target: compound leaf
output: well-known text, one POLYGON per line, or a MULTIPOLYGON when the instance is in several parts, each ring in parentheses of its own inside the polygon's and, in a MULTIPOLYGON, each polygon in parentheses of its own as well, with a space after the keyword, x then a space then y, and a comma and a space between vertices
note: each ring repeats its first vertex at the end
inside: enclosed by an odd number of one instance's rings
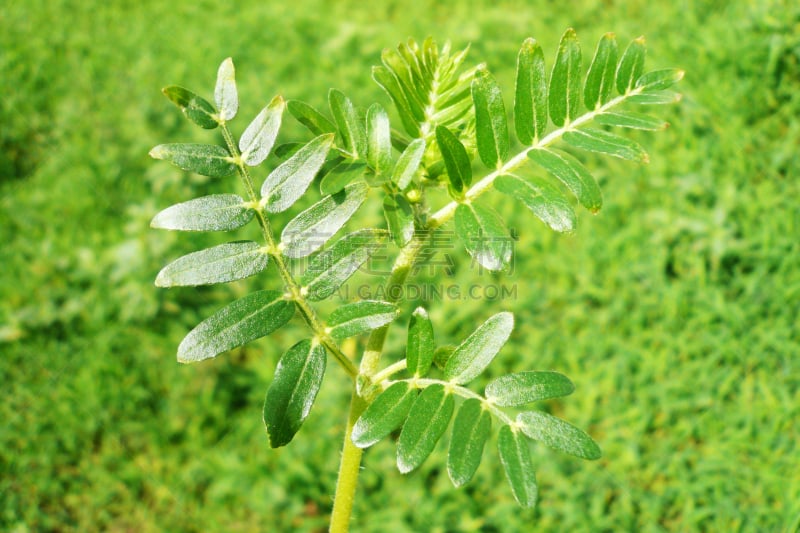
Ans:
POLYGON ((262 271, 267 267, 269 257, 258 243, 250 241, 242 241, 222 244, 183 256, 169 264, 160 271, 155 282, 157 287, 194 286, 228 282, 246 278, 262 271))
POLYGON ((636 82, 642 74, 644 66, 646 52, 645 41, 644 37, 638 37, 629 44, 619 62, 616 72, 616 85, 620 94, 625 94, 635 87, 636 82))
POLYGON ((499 455, 505 471, 506 476, 516 500, 521 506, 531 508, 535 506, 538 494, 538 489, 534 470, 527 441, 523 436, 513 430, 507 425, 501 428, 499 433, 498 444, 499 455))
POLYGON ((153 148, 149 154, 153 158, 167 161, 184 170, 215 178, 223 178, 233 175, 236 171, 236 166, 233 159, 225 148, 215 145, 183 143, 175 143, 171 144, 162 144, 153 148))
POLYGON ((409 322, 407 338, 406 353, 407 368, 410 373, 417 377, 424 377, 430 369, 433 362, 435 347, 433 327, 427 312, 423 307, 418 307, 413 313, 409 322))
POLYGON ((405 421, 417 395, 416 389, 411 388, 407 382, 395 382, 373 400, 353 426, 351 434, 351 439, 354 445, 363 449, 373 445, 399 427, 405 421))
POLYGON ((533 39, 529 38, 523 44, 517 59, 516 84, 514 109, 515 127, 518 139, 525 145, 530 145, 543 136, 547 125, 548 112, 547 89, 544 54, 540 45, 533 39))
POLYGON ((163 94, 171 101, 180 108, 182 112, 185 116, 196 124, 205 129, 214 129, 219 125, 216 115, 216 111, 213 105, 206 100, 189 90, 178 86, 169 86, 162 90, 163 94))
POLYGON ((315 135, 319 136, 324 134, 336 132, 336 126, 326 117, 312 106, 301 101, 295 100, 287 100, 287 109, 292 116, 307 128, 315 135))
POLYGON ((152 228, 188 231, 225 231, 235 229, 245 225, 254 217, 255 212, 246 206, 242 198, 234 194, 217 194, 198 198, 171 206, 158 213, 152 220, 150 224, 152 228))
POLYGON ((288 444, 300 428, 309 413, 323 380, 326 364, 326 353, 322 345, 307 339, 296 343, 283 355, 278 363, 273 380, 268 390, 263 410, 263 418, 269 437, 271 447, 276 448, 288 444))
POLYGON ((566 132, 563 137, 564 141, 576 148, 583 149, 589 151, 608 155, 622 159, 644 163, 650 162, 648 155, 640 145, 636 142, 602 130, 587 128, 566 132))
POLYGON ((415 230, 413 209, 404 196, 400 194, 392 194, 384 197, 383 205, 383 209, 388 228, 393 240, 400 249, 407 244, 412 238, 415 230))
POLYGON ((217 78, 214 95, 220 119, 224 121, 230 120, 234 118, 238 109, 238 96, 235 78, 235 70, 233 62, 231 58, 227 58, 221 64, 218 70, 217 78))
POLYGON ((400 155, 394 168, 392 176, 392 180, 401 191, 405 190, 411 183, 418 169, 426 148, 424 139, 420 138, 412 141, 400 155))
POLYGON ((246 128, 239 141, 239 147, 242 154, 242 160, 249 166, 257 166, 267 158, 273 146, 281 125, 283 112, 286 106, 285 102, 281 96, 276 96, 257 116, 246 128))
POLYGON ((364 229, 346 235, 329 248, 315 257, 309 265, 300 280, 309 300, 314 301, 325 299, 332 294, 354 274, 385 241, 387 235, 387 231, 376 229, 364 229))
POLYGON ((512 314, 508 312, 502 312, 492 316, 481 325, 466 339, 459 345, 448 359, 444 369, 445 379, 456 384, 466 384, 482 373, 509 338, 514 325, 514 319, 512 314))
POLYGON ((570 203, 557 188, 542 179, 533 177, 525 180, 513 175, 502 175, 495 180, 494 185, 498 191, 520 201, 538 218, 553 230, 561 232, 568 232, 574 230, 576 223, 575 213, 570 203))
POLYGON ((561 40, 551 75, 549 91, 549 111, 552 122, 559 127, 570 121, 576 116, 580 102, 581 80, 581 52, 575 31, 571 28, 566 31, 561 40))
POLYGON ((503 407, 510 406, 515 407, 541 400, 569 395, 574 391, 574 384, 565 376, 557 372, 537 371, 528 371, 501 376, 490 382, 485 389, 485 398, 494 404, 503 407))
POLYGON ((305 192, 324 163, 334 140, 334 135, 329 133, 317 137, 298 150, 287 160, 270 173, 262 185, 261 192, 262 197, 266 199, 265 208, 268 212, 275 213, 284 211, 293 205, 305 192))
POLYGON ((454 421, 447 463, 448 474, 454 485, 459 487, 467 483, 473 476, 481 462, 483 450, 491 430, 491 416, 487 410, 483 409, 482 402, 474 398, 469 398, 462 403, 454 421))
POLYGON ((178 348, 178 361, 184 363, 201 361, 215 356, 226 351, 267 335, 281 327, 291 319, 295 311, 294 302, 285 299, 282 291, 264 290, 253 293, 231 303, 202 322, 185 337, 178 348))
POLYGON ((472 174, 471 163, 464 146, 459 140, 449 129, 444 126, 437 126, 435 131, 436 139, 440 149, 449 178, 450 186, 451 190, 459 196, 464 189, 470 185, 472 180, 472 174))
POLYGON ((600 124, 604 125, 643 130, 655 131, 662 130, 668 127, 668 124, 660 119, 646 115, 637 113, 615 111, 613 112, 607 112, 596 116, 595 121, 600 124))
POLYGON ((352 101, 348 98, 340 91, 332 88, 329 92, 329 105, 339 132, 344 143, 345 148, 353 157, 360 158, 366 158, 368 154, 366 133, 364 124, 358 117, 354 107, 352 101))
POLYGON ((371 300, 365 300, 340 306, 332 312, 328 321, 329 331, 332 338, 338 341, 379 328, 393 321, 397 315, 397 308, 393 303, 371 300))
POLYGON ((285 226, 281 235, 281 244, 283 254, 291 258, 299 258, 309 255, 318 249, 334 235, 349 219, 366 199, 368 188, 364 183, 357 183, 348 186, 343 190, 334 195, 327 196, 298 215, 285 226))
POLYGON ((578 160, 568 154, 548 149, 536 149, 528 152, 528 157, 564 184, 576 197, 583 206, 592 212, 597 212, 602 206, 602 196, 599 186, 594 178, 578 160))
POLYGON ((493 168, 507 159, 509 148, 509 139, 506 113, 501 91, 494 77, 484 68, 480 68, 475 74, 471 86, 472 97, 475 109, 475 121, 477 148, 480 158, 487 167, 493 168))
POLYGON ((477 263, 488 270, 497 271, 504 269, 509 263, 512 255, 512 240, 502 220, 497 213, 489 208, 471 203, 458 205, 455 212, 455 230, 468 252, 477 263))
POLYGON ((447 393, 443 385, 435 384, 425 388, 417 397, 408 414, 407 419, 402 428, 397 445, 397 465, 400 473, 407 473, 420 466, 430 454, 448 426, 454 410, 454 400, 452 395, 447 393))
POLYGON ((593 110, 609 101, 614 85, 618 51, 616 39, 613 33, 607 33, 601 39, 598 44, 586 78, 584 90, 584 102, 588 110, 593 110))
POLYGON ((601 450, 594 440, 585 432, 561 419, 540 411, 529 411, 518 414, 516 421, 523 433, 528 437, 541 442, 554 449, 585 459, 594 460, 601 457, 601 450))

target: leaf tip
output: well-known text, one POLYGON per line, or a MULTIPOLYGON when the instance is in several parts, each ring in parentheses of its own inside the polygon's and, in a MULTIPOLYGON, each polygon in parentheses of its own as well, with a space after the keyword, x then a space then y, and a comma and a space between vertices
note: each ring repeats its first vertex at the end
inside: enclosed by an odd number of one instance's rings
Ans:
POLYGON ((644 46, 646 44, 646 40, 644 35, 642 35, 633 40, 636 44, 644 46))
POLYGON ((149 156, 155 159, 160 159, 158 160, 164 159, 165 151, 164 145, 158 145, 151 149, 148 153, 149 156))

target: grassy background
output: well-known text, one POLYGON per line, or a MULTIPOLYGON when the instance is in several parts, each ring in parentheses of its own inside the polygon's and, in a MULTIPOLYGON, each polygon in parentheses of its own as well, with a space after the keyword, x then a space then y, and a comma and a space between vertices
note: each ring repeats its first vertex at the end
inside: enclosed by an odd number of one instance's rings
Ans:
MULTIPOLYGON (((402 477, 393 466, 394 445, 384 441, 367 454, 353 526, 358 531, 794 531, 800 523, 800 326, 800 11, 792 2, 578 1, 567 7, 557 1, 386 2, 374 8, 355 1, 236 2, 115 2, 93 5, 62 1, 12 0, 0 18, 0 365, 4 392, 0 412, 0 529, 12 531, 282 531, 324 529, 331 504, 347 395, 344 374, 332 365, 314 411, 294 443, 279 451, 269 450, 259 416, 263 397, 280 352, 298 338, 298 326, 201 365, 177 366, 174 349, 188 329, 234 296, 276 281, 269 276, 220 288, 156 291, 151 281, 166 260, 226 237, 173 235, 148 229, 151 215, 171 203, 229 187, 148 160, 147 150, 160 142, 209 141, 214 135, 194 129, 158 92, 163 85, 178 83, 210 96, 217 64, 228 55, 236 59, 243 117, 252 116, 276 92, 322 106, 329 86, 345 90, 359 105, 386 100, 368 76, 382 49, 410 36, 472 44, 472 61, 486 61, 510 94, 516 50, 527 35, 539 38, 550 58, 565 27, 575 27, 588 55, 602 32, 614 30, 623 42, 644 33, 650 45, 649 67, 679 66, 687 70, 682 104, 659 112, 673 124, 665 133, 633 135, 651 151, 647 167, 589 158, 603 187, 607 206, 598 218, 582 212, 577 234, 560 237, 496 200, 521 235, 514 274, 493 281, 517 287, 517 298, 497 303, 440 301, 432 313, 441 342, 456 342, 496 308, 514 310, 519 326, 491 370, 552 369, 567 373, 579 387, 574 395, 547 408, 589 430, 605 450, 602 460, 588 463, 534 447, 542 499, 534 511, 515 506, 495 453, 487 452, 476 479, 464 490, 453 490, 443 469, 443 445, 418 473, 402 477)), ((282 138, 290 139, 301 130, 289 123, 282 138)))

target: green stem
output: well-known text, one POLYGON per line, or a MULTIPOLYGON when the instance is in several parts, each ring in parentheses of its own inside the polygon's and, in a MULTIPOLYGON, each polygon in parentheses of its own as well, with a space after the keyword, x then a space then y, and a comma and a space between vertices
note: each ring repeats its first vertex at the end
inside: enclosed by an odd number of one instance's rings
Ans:
POLYGON ((345 433, 332 513, 331 515, 330 528, 330 533, 347 533, 349 526, 358 480, 361 458, 364 451, 354 445, 351 439, 352 430, 354 425, 366 407, 366 403, 358 394, 354 385, 351 400, 350 410, 345 433))

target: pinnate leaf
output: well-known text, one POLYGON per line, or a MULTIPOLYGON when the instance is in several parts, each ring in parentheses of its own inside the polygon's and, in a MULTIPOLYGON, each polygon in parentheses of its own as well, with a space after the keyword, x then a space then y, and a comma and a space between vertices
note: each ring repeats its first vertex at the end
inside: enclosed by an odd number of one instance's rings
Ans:
POLYGON ((400 155, 394 168, 392 176, 392 180, 401 191, 407 189, 416 174, 425 151, 425 140, 421 138, 412 141, 400 155))
POLYGON ((547 86, 544 55, 541 46, 533 39, 528 38, 523 44, 517 59, 516 85, 514 109, 515 127, 518 139, 525 145, 530 145, 543 136, 547 125, 548 111, 547 86))
POLYGON ((626 100, 629 102, 641 105, 666 105, 678 102, 681 98, 681 94, 670 90, 665 90, 663 91, 656 91, 630 95, 626 100))
POLYGON ((351 434, 351 439, 355 446, 362 448, 370 447, 399 427, 405 421, 417 395, 416 389, 411 388, 408 382, 395 382, 373 400, 353 426, 351 434))
POLYGON ((566 153, 548 149, 536 149, 528 152, 528 157, 564 184, 576 197, 583 206, 592 212, 597 212, 602 206, 602 196, 599 186, 594 178, 578 160, 566 153))
POLYGON ((360 158, 366 158, 368 154, 366 132, 364 123, 358 117, 354 107, 352 101, 348 98, 340 91, 332 88, 329 92, 329 105, 336 124, 343 141, 345 148, 353 157, 360 158))
POLYGON ((566 132, 563 137, 564 141, 576 148, 608 155, 622 159, 644 163, 650 162, 648 155, 640 145, 636 142, 602 130, 587 128, 566 132))
POLYGON ((594 119, 598 123, 604 125, 643 130, 655 131, 662 130, 668 127, 668 124, 660 119, 646 115, 637 113, 615 111, 600 114, 594 119))
POLYGON ((562 126, 577 116, 578 108, 580 103, 581 81, 581 52, 575 31, 571 28, 566 31, 561 40, 552 71, 549 89, 549 111, 552 122, 558 126, 562 126))
POLYGON ((206 100, 189 90, 178 86, 170 86, 163 89, 162 91, 167 98, 180 108, 183 114, 192 121, 203 128, 208 129, 215 129, 219 124, 216 117, 216 111, 213 105, 206 100))
POLYGON ((269 437, 271 447, 276 448, 288 444, 300 428, 309 413, 323 380, 326 364, 326 353, 322 345, 308 339, 299 342, 290 348, 281 358, 277 366, 273 380, 268 390, 263 411, 263 418, 269 437))
POLYGON ((242 160, 249 166, 257 166, 267 158, 273 146, 281 125, 283 112, 286 106, 285 102, 281 96, 276 96, 257 116, 246 128, 239 141, 239 147, 242 154, 242 160))
POLYGON ((395 305, 388 302, 369 300, 365 300, 345 305, 339 307, 332 312, 328 321, 329 333, 333 339, 338 341, 379 328, 393 321, 397 315, 397 309, 395 305))
POLYGON ((640 89, 644 92, 658 91, 668 89, 683 79, 685 73, 683 70, 671 68, 653 71, 640 76, 636 82, 635 87, 640 89))
POLYGON ((402 194, 392 194, 384 197, 383 206, 384 216, 387 222, 388 228, 393 240, 400 249, 407 244, 413 237, 415 231, 413 210, 410 204, 402 194))
POLYGON ((400 473, 407 473, 420 466, 433 450, 449 424, 454 408, 454 400, 452 395, 447 393, 443 385, 435 384, 424 389, 417 397, 409 412, 407 419, 404 424, 397 443, 397 465, 400 473))
POLYGON ((344 159, 326 174, 322 179, 320 183, 320 192, 323 194, 334 194, 340 191, 350 184, 359 180, 364 176, 367 166, 365 162, 344 159))
POLYGON ((178 361, 184 363, 196 362, 213 357, 226 351, 267 335, 279 328, 291 319, 294 314, 295 309, 294 302, 284 299, 283 292, 266 290, 252 293, 226 306, 202 322, 185 337, 178 349, 178 361))
POLYGON ((416 377, 424 377, 429 371, 433 361, 435 346, 433 327, 427 312, 423 307, 418 307, 413 313, 410 320, 408 328, 406 351, 407 370, 416 377))
POLYGON ((500 406, 519 406, 541 400, 569 395, 574 391, 574 385, 567 377, 557 372, 537 371, 528 371, 500 376, 489 383, 485 390, 485 397, 494 404, 500 406))
POLYGON ((258 243, 250 241, 242 241, 222 244, 183 256, 168 265, 159 272, 155 282, 157 287, 194 286, 228 282, 246 278, 262 271, 267 267, 269 257, 258 243))
POLYGON ((287 109, 292 116, 307 128, 315 135, 319 136, 324 134, 336 132, 336 126, 326 117, 312 106, 301 101, 295 100, 287 100, 287 109))
POLYGON ((219 117, 224 121, 230 120, 234 118, 238 110, 238 96, 235 78, 235 70, 233 62, 231 58, 226 58, 219 67, 215 89, 215 102, 219 111, 219 117))
POLYGON ((448 474, 454 485, 459 487, 467 483, 473 476, 480 464, 485 443, 491 432, 491 417, 488 411, 484 409, 481 402, 474 398, 469 398, 462 403, 454 421, 447 463, 448 474))
POLYGON ((584 91, 584 101, 587 109, 593 110, 609 101, 614 85, 618 51, 616 40, 613 33, 606 33, 599 42, 587 75, 584 91))
POLYGON ((444 369, 445 378, 449 381, 458 384, 466 384, 482 373, 502 347, 510 336, 514 323, 513 315, 508 312, 502 312, 492 316, 480 326, 466 339, 459 345, 448 359, 444 369))
POLYGON ((225 231, 235 229, 245 225, 254 217, 255 212, 245 205, 242 198, 234 194, 217 194, 198 198, 171 206, 158 213, 151 222, 151 227, 160 229, 190 231, 225 231))
POLYGON ((644 37, 639 37, 631 42, 628 46, 619 62, 616 73, 616 85, 620 94, 625 94, 630 90, 634 88, 637 81, 643 72, 646 50, 645 41, 644 37))
POLYGON ((472 180, 472 174, 471 163, 464 146, 452 132, 447 128, 443 126, 437 126, 435 133, 436 137, 449 178, 450 186, 451 191, 460 196, 462 191, 470 185, 472 180))
POLYGON ((479 155, 484 164, 488 167, 493 168, 502 163, 508 157, 509 145, 509 139, 506 113, 501 91, 495 79, 484 67, 476 72, 471 85, 471 92, 475 110, 476 141, 479 155))
POLYGON ((527 437, 541 442, 554 449, 585 459, 594 460, 601 457, 601 452, 599 447, 593 439, 583 431, 561 419, 540 411, 528 411, 518 414, 516 421, 522 431, 527 437))
POLYGON ((455 230, 468 252, 477 263, 484 268, 494 271, 502 270, 509 264, 512 253, 512 240, 502 220, 497 213, 490 209, 473 203, 458 205, 455 212, 455 230))
POLYGON ((371 105, 367 112, 368 162, 376 174, 380 175, 389 171, 392 162, 391 129, 388 115, 382 106, 378 103, 371 105))
POLYGON ((500 430, 498 440, 498 447, 500 458, 513 494, 516 500, 521 506, 531 508, 535 506, 538 495, 538 488, 533 465, 527 440, 517 432, 513 431, 510 426, 505 425, 500 430))
POLYGON ((305 192, 324 163, 334 140, 334 134, 324 134, 317 137, 298 150, 287 160, 270 173, 262 185, 261 194, 265 199, 265 208, 268 212, 275 213, 284 211, 293 205, 305 192))
POLYGON ((392 100, 397 110, 404 128, 408 134, 414 137, 418 137, 420 133, 419 124, 423 118, 415 116, 415 110, 404 93, 399 81, 389 69, 383 66, 374 66, 372 70, 372 76, 374 81, 383 89, 392 100))
POLYGON ((574 230, 576 223, 575 213, 570 203, 557 188, 542 179, 534 177, 524 179, 511 175, 502 175, 495 180, 494 185, 498 191, 520 201, 538 218, 552 229, 561 232, 568 232, 574 230))
POLYGON ((233 175, 236 171, 236 165, 228 152, 225 148, 215 145, 179 143, 157 145, 148 153, 153 158, 167 161, 184 170, 215 178, 223 178, 233 175))

